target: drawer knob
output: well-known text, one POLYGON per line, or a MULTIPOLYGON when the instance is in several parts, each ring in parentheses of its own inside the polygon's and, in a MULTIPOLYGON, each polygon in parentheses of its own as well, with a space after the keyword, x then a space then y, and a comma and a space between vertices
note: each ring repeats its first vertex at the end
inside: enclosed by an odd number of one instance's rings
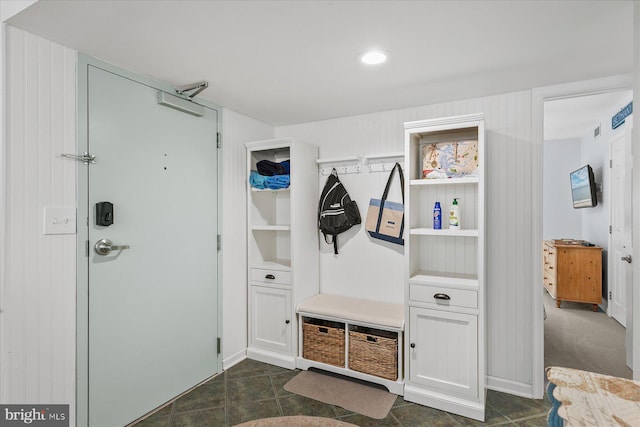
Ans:
POLYGON ((271 274, 267 274, 266 276, 265 274, 265 279, 269 279, 271 280, 275 279, 275 275, 271 274))
POLYGON ((433 297, 434 299, 443 300, 447 301, 451 299, 449 295, 442 293, 435 293, 433 297))
POLYGON ((411 348, 415 348, 416 344, 415 346, 415 343, 411 343, 410 346, 411 348))
POLYGON ((288 324, 290 323, 290 320, 286 320, 285 323, 288 324))

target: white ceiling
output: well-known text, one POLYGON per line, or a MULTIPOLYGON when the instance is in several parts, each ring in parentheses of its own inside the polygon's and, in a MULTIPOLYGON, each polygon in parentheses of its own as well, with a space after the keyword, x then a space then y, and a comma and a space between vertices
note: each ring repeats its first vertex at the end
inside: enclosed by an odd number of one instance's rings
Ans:
POLYGON ((578 138, 588 135, 592 135, 597 126, 602 126, 602 130, 611 125, 611 117, 631 101, 632 90, 607 93, 556 100, 545 102, 544 109, 544 141, 578 138))
POLYGON ((40 1, 8 20, 10 24, 140 74, 177 86, 206 79, 211 86, 199 96, 272 125, 284 125, 475 97, 632 72, 633 1, 83 1, 40 1), (389 52, 390 61, 379 68, 357 64, 356 55, 373 46, 389 52))

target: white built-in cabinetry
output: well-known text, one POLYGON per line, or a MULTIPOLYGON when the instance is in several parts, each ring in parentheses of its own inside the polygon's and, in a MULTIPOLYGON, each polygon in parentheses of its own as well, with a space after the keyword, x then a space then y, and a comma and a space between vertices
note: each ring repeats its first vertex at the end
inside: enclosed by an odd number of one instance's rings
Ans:
POLYGON ((305 331, 301 323, 299 334, 299 355, 296 366, 301 369, 317 368, 385 386, 391 392, 399 395, 403 394, 403 373, 402 344, 404 320, 404 306, 400 304, 327 294, 319 294, 299 304, 297 310, 300 318, 308 324, 318 325, 317 332, 305 331), (358 333, 361 338, 366 337, 366 342, 358 344, 358 333), (338 342, 333 338, 334 334, 341 337, 338 342), (304 348, 310 344, 314 346, 312 350, 304 348))
POLYGON ((485 413, 485 242, 485 222, 484 169, 486 161, 483 114, 478 114, 405 123, 405 166, 409 185, 405 185, 405 249, 405 323, 405 400, 433 407, 483 421, 485 413), (454 178, 422 179, 423 145, 428 144, 477 140, 478 169, 477 175, 454 178), (449 207, 455 197, 460 198, 461 230, 451 230, 448 225, 449 207), (433 229, 433 209, 436 201, 440 202, 442 210, 442 229, 433 229))
POLYGON ((317 148, 288 138, 246 143, 247 157, 247 226, 248 272, 248 332, 249 340, 247 354, 249 358, 294 370, 298 347, 297 340, 297 317, 294 309, 299 302, 319 292, 319 283, 317 216, 318 190, 317 148), (249 180, 250 170, 256 170, 256 165, 259 160, 281 161, 290 160, 290 185, 287 189, 271 190, 259 190, 251 187, 249 180))

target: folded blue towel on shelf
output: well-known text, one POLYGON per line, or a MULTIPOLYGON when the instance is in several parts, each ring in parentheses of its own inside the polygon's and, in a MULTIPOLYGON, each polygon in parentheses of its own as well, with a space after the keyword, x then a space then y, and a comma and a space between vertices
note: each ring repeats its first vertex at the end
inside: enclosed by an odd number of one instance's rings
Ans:
POLYGON ((265 184, 268 189, 281 189, 289 187, 290 183, 290 175, 286 174, 281 175, 277 175, 271 176, 265 178, 265 184))
POLYGON ((250 185, 255 188, 260 189, 270 189, 275 190, 279 189, 288 188, 290 184, 290 175, 284 175, 264 176, 260 174, 256 171, 251 171, 249 179, 250 185))
POLYGON ((250 174, 250 179, 249 177, 250 185, 253 187, 259 189, 265 189, 266 187, 266 177, 262 175, 261 175, 256 171, 252 170, 250 174))

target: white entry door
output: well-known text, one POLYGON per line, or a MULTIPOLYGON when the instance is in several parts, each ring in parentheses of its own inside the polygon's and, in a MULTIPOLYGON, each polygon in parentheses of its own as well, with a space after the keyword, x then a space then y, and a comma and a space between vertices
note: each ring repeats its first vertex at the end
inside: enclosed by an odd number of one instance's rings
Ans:
POLYGON ((610 315, 623 326, 627 326, 627 309, 631 293, 632 271, 631 263, 632 259, 632 175, 631 148, 631 124, 625 124, 626 129, 614 137, 610 142, 611 162, 611 241, 609 259, 609 295, 610 315))
POLYGON ((88 418, 90 427, 113 427, 127 424, 216 373, 218 368, 217 339, 218 331, 217 318, 217 111, 204 107, 204 115, 200 117, 158 104, 158 90, 112 72, 89 65, 87 73, 88 152, 96 157, 96 163, 88 166, 88 287, 88 371, 88 418), (102 207, 102 226, 95 206, 102 207), (109 206, 100 202, 111 202, 114 212, 108 213, 109 206))

